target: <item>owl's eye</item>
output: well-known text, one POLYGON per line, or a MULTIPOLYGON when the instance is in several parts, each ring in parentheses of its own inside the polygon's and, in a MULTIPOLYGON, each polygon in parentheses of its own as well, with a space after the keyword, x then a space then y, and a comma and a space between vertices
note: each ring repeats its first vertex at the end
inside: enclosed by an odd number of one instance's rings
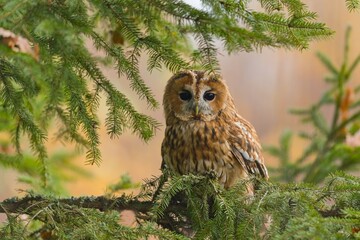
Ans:
POLYGON ((187 101, 191 99, 192 97, 191 93, 188 91, 182 91, 179 95, 180 99, 184 101, 187 101))
POLYGON ((204 99, 208 101, 212 101, 215 97, 215 93, 209 92, 205 92, 205 94, 203 96, 204 99))

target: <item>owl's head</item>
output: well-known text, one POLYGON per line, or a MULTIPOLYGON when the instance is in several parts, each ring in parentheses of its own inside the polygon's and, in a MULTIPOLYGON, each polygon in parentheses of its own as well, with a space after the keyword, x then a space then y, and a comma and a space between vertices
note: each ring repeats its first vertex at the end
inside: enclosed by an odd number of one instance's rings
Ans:
POLYGON ((183 71, 173 76, 168 82, 165 91, 163 101, 165 115, 167 122, 172 116, 183 121, 195 120, 210 121, 216 118, 222 110, 226 107, 226 103, 231 103, 232 99, 224 82, 219 75, 209 74, 199 71, 183 71))

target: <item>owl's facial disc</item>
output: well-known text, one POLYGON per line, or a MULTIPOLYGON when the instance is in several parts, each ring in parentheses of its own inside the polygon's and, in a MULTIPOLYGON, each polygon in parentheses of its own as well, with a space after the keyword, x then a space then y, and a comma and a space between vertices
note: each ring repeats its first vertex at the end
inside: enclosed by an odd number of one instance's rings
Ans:
POLYGON ((225 104, 229 101, 228 96, 228 91, 226 86, 220 78, 214 75, 208 75, 202 72, 192 71, 186 71, 172 77, 167 84, 163 100, 166 118, 169 123, 174 117, 183 121, 199 120, 202 121, 213 121, 227 105, 225 104))
POLYGON ((182 113, 185 113, 190 119, 199 120, 212 120, 215 116, 215 114, 212 105, 211 107, 211 102, 216 98, 216 94, 210 87, 205 87, 200 91, 196 93, 193 92, 191 86, 184 86, 184 88, 179 91, 178 96, 181 102, 182 106, 182 113))
POLYGON ((204 87, 197 95, 196 97, 195 110, 195 117, 196 117, 203 120, 211 120, 216 117, 216 112, 215 112, 213 107, 211 104, 216 98, 216 94, 212 89, 208 87, 204 87))
MULTIPOLYGON (((190 85, 185 85, 183 89, 181 89, 178 93, 178 97, 181 103, 181 115, 191 117, 199 114, 195 114, 197 111, 198 113, 198 107, 196 97, 192 90, 190 85)), ((184 118, 178 114, 177 114, 180 119, 184 118)))

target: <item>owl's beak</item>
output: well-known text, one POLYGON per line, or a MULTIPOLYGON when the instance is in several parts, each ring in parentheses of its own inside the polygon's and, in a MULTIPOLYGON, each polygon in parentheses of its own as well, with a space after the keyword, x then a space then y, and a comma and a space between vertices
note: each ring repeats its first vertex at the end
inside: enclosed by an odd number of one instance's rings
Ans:
POLYGON ((198 116, 199 114, 199 109, 198 104, 196 104, 195 109, 195 116, 198 116))

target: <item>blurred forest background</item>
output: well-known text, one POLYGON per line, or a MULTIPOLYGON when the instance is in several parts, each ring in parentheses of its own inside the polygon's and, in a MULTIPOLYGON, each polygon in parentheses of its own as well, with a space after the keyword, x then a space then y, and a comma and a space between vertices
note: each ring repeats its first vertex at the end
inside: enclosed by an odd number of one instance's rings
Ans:
MULTIPOLYGON (((307 107, 317 100, 325 90, 326 85, 322 79, 329 73, 316 56, 317 51, 323 52, 337 65, 341 64, 343 53, 345 31, 348 26, 352 26, 352 32, 350 40, 351 51, 349 57, 352 61, 360 52, 360 14, 356 12, 348 12, 344 1, 308 0, 304 2, 308 5, 310 10, 318 13, 319 21, 326 23, 336 33, 328 39, 310 43, 309 49, 301 51, 263 48, 261 52, 253 53, 239 53, 228 56, 225 52, 218 56, 221 68, 221 73, 228 84, 239 112, 254 125, 263 145, 277 145, 280 134, 286 129, 305 129, 298 118, 288 113, 288 109, 307 107)), ((69 194, 74 196, 85 195, 103 195, 108 185, 116 182, 121 175, 128 173, 135 182, 140 182, 145 178, 160 174, 161 155, 160 148, 164 130, 164 124, 163 111, 161 107, 154 111, 146 108, 145 104, 139 103, 134 106, 140 111, 148 114, 162 123, 154 138, 146 144, 128 131, 119 138, 112 139, 107 135, 105 127, 101 125, 100 131, 101 135, 100 142, 103 161, 100 166, 92 165, 87 165, 83 168, 88 172, 82 177, 76 176, 67 185, 69 194)), ((150 74, 146 69, 146 60, 139 63, 142 67, 141 73, 160 103, 166 82, 171 76, 171 72, 161 71, 154 71, 150 74)), ((0 168, 0 200, 16 195, 18 190, 22 188, 16 180, 17 176, 15 172, 0 168)), ((116 87, 129 96, 132 100, 139 99, 129 88, 127 80, 118 78, 116 71, 109 68, 106 73, 116 87)), ((68 145, 64 146, 50 138, 47 144, 50 155, 71 149, 68 145)), ((304 148, 303 142, 295 138, 292 151, 295 157, 304 148)), ((75 156, 77 165, 84 166, 86 161, 84 154, 79 153, 75 156)), ((267 165, 276 167, 277 163, 274 158, 266 154, 267 165)), ((351 78, 355 79, 354 83, 360 83, 360 72, 357 68, 351 78)), ((100 122, 104 122, 106 113, 100 106, 100 122)), ((0 141, 5 141, 9 136, 0 134, 0 141)), ((101 100, 101 106, 105 106, 105 100, 101 100)))

